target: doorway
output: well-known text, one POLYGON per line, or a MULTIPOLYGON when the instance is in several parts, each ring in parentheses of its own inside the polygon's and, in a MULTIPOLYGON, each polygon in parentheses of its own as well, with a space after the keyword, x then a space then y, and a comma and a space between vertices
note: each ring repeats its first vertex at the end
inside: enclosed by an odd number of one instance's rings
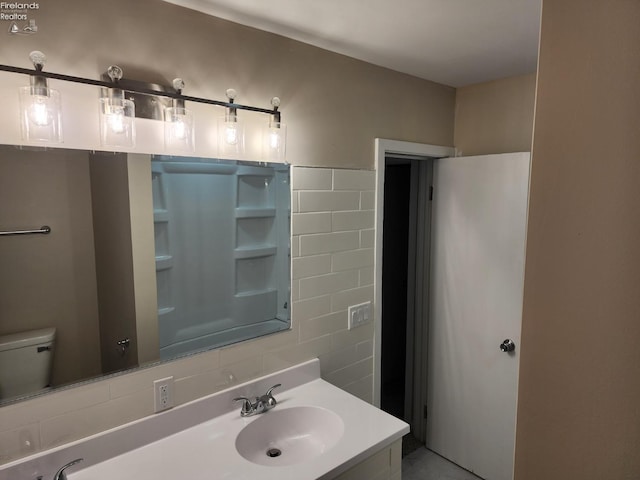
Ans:
POLYGON ((422 360, 426 350, 425 323, 421 320, 428 309, 428 296, 431 205, 430 198, 433 161, 432 157, 423 157, 394 155, 385 157, 384 210, 382 281, 382 336, 381 409, 409 423, 412 431, 403 438, 402 451, 403 458, 425 445, 425 428, 422 408, 426 385, 425 366, 422 360))
POLYGON ((382 335, 381 409, 401 419, 407 420, 412 383, 406 380, 412 366, 412 360, 408 343, 413 315, 413 289, 408 286, 414 282, 411 266, 415 264, 416 182, 412 182, 417 168, 417 160, 405 159, 398 157, 387 157, 385 163, 384 208, 383 255, 382 316, 383 320, 382 335))
POLYGON ((374 404, 409 423, 414 436, 423 444, 425 436, 424 401, 426 397, 426 358, 422 346, 426 345, 426 324, 413 319, 425 317, 428 297, 429 248, 428 243, 430 219, 429 196, 433 159, 453 155, 453 148, 380 139, 376 139, 376 173, 377 177, 376 202, 376 274, 375 311, 374 404), (382 318, 392 319, 383 331, 382 318), (384 215, 385 204, 388 211, 384 215), (383 284, 385 289, 383 302, 383 284))

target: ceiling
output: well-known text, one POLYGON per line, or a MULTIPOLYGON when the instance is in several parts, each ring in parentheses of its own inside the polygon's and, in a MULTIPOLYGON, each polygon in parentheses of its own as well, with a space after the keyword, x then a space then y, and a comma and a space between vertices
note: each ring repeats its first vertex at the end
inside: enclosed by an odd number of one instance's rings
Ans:
POLYGON ((408 74, 456 87, 517 75, 534 72, 536 68, 541 4, 542 0, 164 0, 221 18, 260 29, 408 74))

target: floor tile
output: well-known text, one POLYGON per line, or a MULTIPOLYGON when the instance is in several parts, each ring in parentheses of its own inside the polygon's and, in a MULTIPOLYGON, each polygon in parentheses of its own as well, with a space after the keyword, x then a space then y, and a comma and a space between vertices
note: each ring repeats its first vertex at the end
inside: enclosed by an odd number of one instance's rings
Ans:
POLYGON ((483 480, 477 476, 458 466, 422 446, 402 459, 402 480, 483 480))

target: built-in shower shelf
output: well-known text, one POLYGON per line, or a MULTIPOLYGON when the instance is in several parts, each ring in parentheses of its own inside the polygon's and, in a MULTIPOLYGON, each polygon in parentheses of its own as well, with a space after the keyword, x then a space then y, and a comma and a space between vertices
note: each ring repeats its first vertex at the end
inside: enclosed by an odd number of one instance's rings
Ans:
POLYGON ((173 256, 169 255, 163 255, 159 256, 156 256, 155 259, 156 267, 156 271, 159 271, 168 269, 173 267, 173 256))
POLYGON ((164 307, 158 309, 158 315, 161 316, 165 316, 170 314, 174 312, 175 311, 175 307, 164 307))
POLYGON ((158 209, 154 210, 154 222, 157 223, 161 223, 168 222, 169 218, 169 213, 167 210, 161 209, 158 209))
POLYGON ((166 173, 191 174, 203 174, 226 175, 234 175, 237 169, 237 165, 233 165, 218 163, 203 162, 195 161, 197 162, 181 161, 176 162, 166 161, 158 162, 160 170, 166 173))
POLYGON ((240 166, 237 171, 237 176, 241 177, 242 176, 251 176, 270 177, 274 177, 274 170, 270 167, 245 166, 240 166))
POLYGON ((272 245, 267 246, 257 247, 250 247, 236 248, 234 251, 234 259, 242 259, 257 258, 275 255, 277 251, 277 247, 272 245))
POLYGON ((242 208, 235 208, 235 214, 236 218, 260 218, 275 217, 276 213, 276 208, 256 208, 244 207, 242 208))
POLYGON ((275 293, 277 290, 274 288, 265 288, 267 289, 255 290, 237 292, 234 296, 237 298, 243 298, 263 295, 275 293))

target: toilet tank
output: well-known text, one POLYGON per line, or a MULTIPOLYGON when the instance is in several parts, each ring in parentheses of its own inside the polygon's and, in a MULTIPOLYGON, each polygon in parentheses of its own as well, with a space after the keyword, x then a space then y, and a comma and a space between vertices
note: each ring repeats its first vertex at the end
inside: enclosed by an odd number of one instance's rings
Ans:
POLYGON ((50 385, 56 328, 41 329, 0 336, 0 399, 6 399, 40 391, 50 385))

